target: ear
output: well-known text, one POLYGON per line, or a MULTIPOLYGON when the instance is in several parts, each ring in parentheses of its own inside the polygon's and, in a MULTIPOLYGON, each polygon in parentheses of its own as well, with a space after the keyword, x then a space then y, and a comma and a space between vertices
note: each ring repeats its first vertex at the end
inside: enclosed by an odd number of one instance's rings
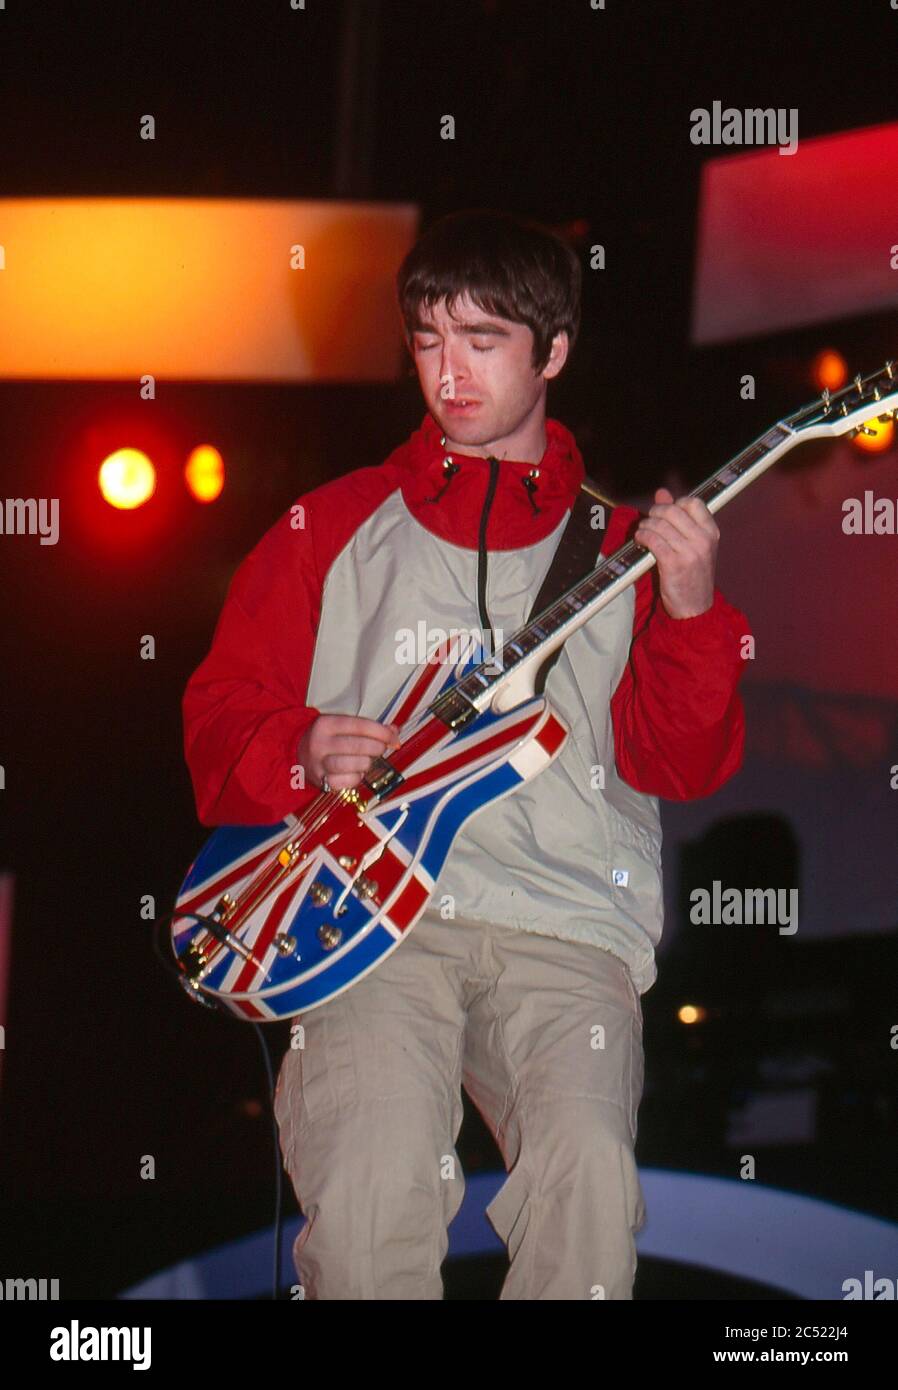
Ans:
POLYGON ((565 364, 569 351, 569 337, 566 331, 562 330, 553 339, 548 360, 540 376, 548 380, 558 376, 565 364))

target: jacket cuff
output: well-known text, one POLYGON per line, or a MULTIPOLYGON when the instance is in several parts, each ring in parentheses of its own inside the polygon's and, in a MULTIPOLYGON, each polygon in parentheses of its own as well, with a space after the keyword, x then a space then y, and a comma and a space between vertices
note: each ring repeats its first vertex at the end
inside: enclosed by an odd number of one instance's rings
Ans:
POLYGON ((719 590, 715 588, 713 601, 710 607, 700 614, 684 618, 674 618, 666 610, 659 595, 653 616, 653 620, 659 628, 674 637, 681 636, 690 642, 707 640, 716 642, 723 636, 732 637, 732 627, 731 622, 732 608, 719 590))

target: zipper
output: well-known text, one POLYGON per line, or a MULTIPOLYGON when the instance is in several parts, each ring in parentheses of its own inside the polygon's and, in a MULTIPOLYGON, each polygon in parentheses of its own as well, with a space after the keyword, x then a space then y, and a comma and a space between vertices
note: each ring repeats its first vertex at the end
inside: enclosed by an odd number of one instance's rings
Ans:
POLYGON ((495 656, 495 638, 486 605, 488 555, 486 542, 488 519, 498 483, 500 462, 491 455, 489 461, 491 473, 480 522, 477 577, 478 593, 478 606, 482 635, 489 631, 491 647, 490 655, 495 656))

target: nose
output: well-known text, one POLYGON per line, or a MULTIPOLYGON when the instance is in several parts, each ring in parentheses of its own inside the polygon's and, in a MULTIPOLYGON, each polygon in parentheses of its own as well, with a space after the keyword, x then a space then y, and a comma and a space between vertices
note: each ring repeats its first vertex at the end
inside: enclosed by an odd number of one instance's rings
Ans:
POLYGON ((461 351, 458 344, 446 342, 443 347, 441 356, 440 373, 441 384, 444 395, 451 398, 453 391, 457 394, 460 385, 464 385, 468 380, 461 351))

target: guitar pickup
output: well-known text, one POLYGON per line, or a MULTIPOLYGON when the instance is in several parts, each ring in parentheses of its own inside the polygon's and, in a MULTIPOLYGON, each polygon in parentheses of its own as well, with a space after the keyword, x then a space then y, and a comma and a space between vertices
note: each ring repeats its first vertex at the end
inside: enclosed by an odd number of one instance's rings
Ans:
POLYGON ((402 783, 404 779, 402 774, 383 757, 378 757, 373 762, 371 767, 363 780, 366 786, 372 791, 375 796, 381 797, 402 783))
POLYGON ((454 687, 439 697, 429 708, 429 712, 454 731, 463 728, 478 716, 479 710, 454 687))

